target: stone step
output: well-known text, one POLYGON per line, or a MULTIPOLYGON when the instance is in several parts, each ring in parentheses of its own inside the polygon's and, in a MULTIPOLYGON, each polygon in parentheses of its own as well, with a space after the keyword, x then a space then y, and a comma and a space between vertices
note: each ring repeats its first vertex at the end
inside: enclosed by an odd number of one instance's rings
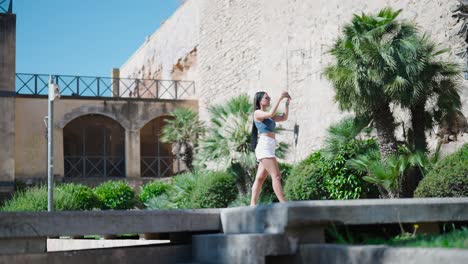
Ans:
POLYGON ((211 263, 223 264, 234 263, 241 263, 245 264, 252 263, 265 263, 266 256, 286 256, 295 254, 298 246, 297 240, 281 234, 234 234, 230 235, 220 234, 211 234, 207 235, 194 235, 192 241, 192 252, 194 261, 210 264, 211 263))

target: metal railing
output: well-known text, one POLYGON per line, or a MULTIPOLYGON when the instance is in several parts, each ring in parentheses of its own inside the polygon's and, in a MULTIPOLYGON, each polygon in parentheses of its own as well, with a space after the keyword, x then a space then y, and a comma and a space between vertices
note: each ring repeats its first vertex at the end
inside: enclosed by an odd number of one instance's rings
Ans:
POLYGON ((64 176, 67 177, 124 177, 125 175, 124 156, 64 156, 64 176))
MULTIPOLYGON (((152 79, 116 78, 106 77, 82 76, 60 75, 52 75, 54 82, 60 86, 60 96, 87 97, 101 97, 124 98, 166 99, 188 99, 195 94, 195 85, 193 81, 160 80, 152 79)), ((36 74, 16 73, 16 94, 21 95, 47 95, 49 75, 45 74, 36 74)))
POLYGON ((8 1, 9 0, 0 0, 0 13, 12 13, 12 0, 8 1))
POLYGON ((141 177, 168 177, 172 175, 180 170, 180 160, 170 156, 142 156, 140 166, 141 164, 141 177))

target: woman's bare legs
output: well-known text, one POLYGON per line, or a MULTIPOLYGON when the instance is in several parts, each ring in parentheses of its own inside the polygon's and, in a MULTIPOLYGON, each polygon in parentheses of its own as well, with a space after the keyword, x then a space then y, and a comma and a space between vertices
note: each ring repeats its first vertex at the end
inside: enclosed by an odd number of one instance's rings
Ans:
POLYGON ((276 158, 264 158, 260 162, 268 173, 269 174, 271 175, 272 179, 272 183, 273 189, 277 197, 280 202, 285 202, 285 200, 282 188, 281 180, 281 176, 276 158))
POLYGON ((263 182, 265 181, 268 175, 268 173, 261 162, 260 161, 258 168, 256 176, 254 183, 252 187, 252 192, 251 201, 250 205, 252 206, 257 204, 263 182))

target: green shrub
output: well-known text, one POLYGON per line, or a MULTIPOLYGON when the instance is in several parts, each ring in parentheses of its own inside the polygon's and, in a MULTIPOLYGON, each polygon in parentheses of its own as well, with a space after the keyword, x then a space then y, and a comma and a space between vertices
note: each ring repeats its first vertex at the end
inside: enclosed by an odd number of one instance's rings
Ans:
POLYGON ((429 172, 421 181, 415 191, 415 197, 468 197, 468 144, 465 144, 461 149, 437 162, 429 172))
POLYGON ((335 155, 330 155, 326 158, 322 157, 320 163, 319 163, 324 174, 324 187, 326 191, 328 199, 349 199, 372 198, 378 197, 378 190, 376 186, 362 179, 367 174, 350 168, 346 165, 347 161, 373 149, 377 149, 377 145, 374 139, 369 140, 352 140, 341 145, 336 151, 335 155))
POLYGON ((363 180, 364 173, 348 168, 346 164, 348 160, 377 147, 375 141, 371 139, 369 140, 351 140, 334 149, 332 153, 329 151, 326 156, 322 155, 321 151, 317 151, 298 164, 292 169, 288 178, 286 179, 284 188, 285 194, 287 200, 304 200, 327 199, 353 199, 377 197, 379 192, 375 186, 363 180))
POLYGON ((101 204, 101 209, 108 209, 121 210, 130 209, 134 207, 136 203, 135 193, 128 184, 124 181, 107 181, 94 188, 94 191, 101 204))
MULTIPOLYGON (((74 184, 71 183, 67 184, 59 185, 54 189, 53 200, 54 210, 60 211, 67 210, 90 210, 99 206, 98 201, 91 188, 85 186, 80 184, 74 184)), ((43 185, 24 189, 25 190, 16 192, 10 200, 8 200, 0 210, 3 211, 47 211, 47 186, 43 185)))
POLYGON ((1 211, 47 211, 47 186, 35 186, 33 187, 27 188, 21 191, 15 192, 10 200, 6 201, 4 205, 2 206, 1 211))
POLYGON ((59 185, 56 189, 55 193, 54 202, 54 207, 57 210, 90 210, 94 208, 101 207, 98 199, 91 188, 80 184, 69 183, 67 184, 59 185))
POLYGON ((168 183, 158 180, 154 180, 140 187, 139 198, 139 200, 143 203, 147 203, 150 199, 158 196, 162 194, 167 192, 171 187, 172 186, 168 183))
POLYGON ((227 207, 236 197, 237 193, 237 189, 234 178, 228 172, 200 171, 195 171, 181 174, 174 177, 170 188, 167 192, 155 197, 149 199, 146 205, 148 209, 180 209, 203 208, 218 208, 227 207))
POLYGON ((185 209, 194 208, 193 202, 191 197, 196 185, 198 177, 198 172, 194 171, 195 172, 188 172, 176 175, 172 179, 171 187, 167 192, 155 197, 149 199, 147 203, 145 203, 146 207, 153 210, 158 209, 185 209))
POLYGON ((323 172, 321 168, 320 162, 321 156, 320 152, 314 152, 314 153, 294 167, 290 173, 289 177, 286 179, 284 187, 285 198, 288 200, 311 200, 322 199, 326 198, 326 194, 324 189, 322 188, 323 182, 323 172))
POLYGON ((205 172, 198 177, 195 187, 191 196, 193 208, 224 208, 228 206, 232 201, 236 199, 237 193, 237 189, 236 185, 235 180, 230 174, 226 172, 214 171, 205 172))

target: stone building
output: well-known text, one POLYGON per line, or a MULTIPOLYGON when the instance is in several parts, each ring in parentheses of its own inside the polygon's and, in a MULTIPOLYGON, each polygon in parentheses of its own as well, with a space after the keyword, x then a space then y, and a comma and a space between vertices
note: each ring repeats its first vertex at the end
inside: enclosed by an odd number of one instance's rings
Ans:
MULTIPOLYGON (((295 123, 299 125, 298 146, 292 148, 287 159, 291 162, 298 161, 321 146, 328 127, 347 115, 340 112, 333 100, 334 93, 330 83, 321 75, 323 68, 330 63, 332 58, 327 52, 340 33, 344 24, 350 21, 354 13, 375 12, 386 6, 403 10, 400 18, 409 20, 415 23, 443 48, 451 48, 450 60, 462 63, 462 59, 455 55, 465 49, 464 39, 458 33, 465 21, 452 17, 453 7, 458 4, 458 0, 355 0, 351 1, 331 0, 188 0, 150 36, 143 43, 120 69, 121 76, 142 78, 151 77, 166 79, 195 80, 202 119, 208 120, 207 109, 209 105, 221 103, 227 99, 244 92, 252 96, 256 91, 263 90, 270 92, 273 99, 279 95, 281 91, 286 90, 292 95, 290 120, 283 126, 292 130, 295 123)), ((452 151, 468 140, 468 135, 461 133, 456 141, 442 146, 442 153, 452 151)), ((466 80, 462 88, 463 114, 468 117, 468 90, 466 80)), ((408 114, 394 107, 394 112, 398 123, 408 122, 408 114)), ((294 136, 290 130, 280 135, 280 140, 292 143, 294 136)), ((436 144, 434 133, 430 137, 430 145, 433 149, 436 144)))

